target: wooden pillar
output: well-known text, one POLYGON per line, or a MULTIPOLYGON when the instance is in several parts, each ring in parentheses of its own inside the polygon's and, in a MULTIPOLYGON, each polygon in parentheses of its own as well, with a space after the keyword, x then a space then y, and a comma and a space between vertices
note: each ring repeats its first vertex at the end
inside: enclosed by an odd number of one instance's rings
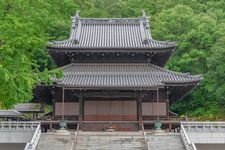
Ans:
POLYGON ((157 87, 157 120, 159 120, 159 89, 157 87))
POLYGON ((169 110, 169 96, 170 92, 168 87, 167 86, 166 97, 166 103, 167 115, 170 121, 169 110))
POLYGON ((51 133, 52 131, 52 122, 50 122, 49 127, 51 133))
POLYGON ((62 120, 64 120, 64 107, 65 109, 64 104, 64 86, 62 89, 62 120))
POLYGON ((79 98, 79 122, 81 123, 83 120, 83 112, 84 106, 83 97, 82 93, 80 93, 79 98))
POLYGON ((166 113, 169 120, 170 120, 169 111, 169 100, 167 98, 166 103, 166 113))
POLYGON ((35 118, 35 113, 33 111, 32 115, 32 119, 34 122, 35 118))
POLYGON ((171 133, 172 129, 172 125, 170 121, 169 126, 169 130, 171 133))
POLYGON ((138 118, 139 126, 139 130, 143 129, 142 128, 142 98, 141 94, 139 94, 138 99, 138 105, 137 103, 138 107, 138 118))
POLYGON ((53 90, 55 90, 54 85, 51 91, 52 97, 52 101, 53 109, 52 116, 55 116, 56 112, 55 114, 55 94, 54 96, 55 91, 53 90))

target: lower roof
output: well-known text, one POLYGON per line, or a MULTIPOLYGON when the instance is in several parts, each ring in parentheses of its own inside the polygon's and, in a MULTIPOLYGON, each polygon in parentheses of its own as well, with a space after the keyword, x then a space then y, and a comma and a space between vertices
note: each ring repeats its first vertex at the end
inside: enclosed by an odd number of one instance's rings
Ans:
POLYGON ((0 116, 1 118, 12 117, 18 117, 22 115, 21 113, 15 110, 0 110, 0 116))
POLYGON ((14 109, 20 112, 26 113, 30 113, 35 112, 40 113, 44 112, 44 109, 42 104, 38 103, 21 103, 16 105, 15 104, 14 109))
POLYGON ((143 89, 169 85, 188 84, 196 84, 203 78, 199 75, 192 75, 185 73, 179 73, 162 68, 149 63, 73 63, 60 68, 58 68, 64 72, 64 76, 60 79, 52 79, 58 86, 89 89, 103 88, 104 89, 108 88, 123 89, 131 88, 132 89, 143 89))

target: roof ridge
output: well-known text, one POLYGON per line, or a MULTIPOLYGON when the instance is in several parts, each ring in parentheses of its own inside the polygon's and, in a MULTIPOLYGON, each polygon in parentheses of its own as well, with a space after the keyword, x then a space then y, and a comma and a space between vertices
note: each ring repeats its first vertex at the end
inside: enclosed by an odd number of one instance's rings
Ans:
POLYGON ((57 69, 52 69, 55 70, 61 70, 65 68, 69 68, 68 67, 73 65, 75 63, 70 63, 70 64, 56 68, 57 69))
MULTIPOLYGON (((108 17, 104 18, 91 18, 81 17, 78 19, 83 20, 140 20, 144 18, 140 17, 136 17, 124 18, 106 18, 108 17)), ((76 17, 71 17, 73 19, 76 17)))
MULTIPOLYGON (((115 75, 128 75, 137 76, 135 75, 144 76, 151 76, 158 75, 156 76, 164 74, 163 72, 113 72, 114 71, 110 72, 108 71, 104 72, 104 71, 100 73, 98 72, 78 72, 80 71, 76 72, 76 75, 112 75, 112 72, 114 76, 115 75)), ((75 73, 73 72, 68 72, 63 75, 72 75, 75 73)))

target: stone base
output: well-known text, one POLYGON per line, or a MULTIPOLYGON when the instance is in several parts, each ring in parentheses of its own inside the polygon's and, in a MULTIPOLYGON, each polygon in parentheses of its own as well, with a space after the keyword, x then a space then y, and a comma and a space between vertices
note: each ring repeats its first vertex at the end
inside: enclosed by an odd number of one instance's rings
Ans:
POLYGON ((166 134, 164 130, 158 129, 156 131, 155 129, 152 133, 155 135, 165 135, 166 134))
POLYGON ((59 135, 70 135, 70 132, 68 130, 64 129, 60 129, 56 131, 56 134, 59 135))
POLYGON ((116 131, 112 128, 108 128, 107 130, 106 128, 106 132, 112 132, 116 131))

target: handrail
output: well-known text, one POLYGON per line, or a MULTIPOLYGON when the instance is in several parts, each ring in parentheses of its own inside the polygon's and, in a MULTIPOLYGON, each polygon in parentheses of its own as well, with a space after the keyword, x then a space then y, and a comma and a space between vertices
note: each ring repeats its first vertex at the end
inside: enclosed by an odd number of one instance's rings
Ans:
POLYGON ((36 129, 31 141, 32 142, 27 143, 24 150, 35 150, 36 148, 41 135, 41 127, 40 122, 36 129))
POLYGON ((141 124, 143 139, 144 137, 144 143, 146 144, 147 148, 147 150, 150 150, 149 145, 147 141, 146 134, 143 123, 141 124))
POLYGON ((9 130, 11 131, 16 130, 16 131, 21 130, 19 131, 24 130, 32 130, 37 127, 40 123, 41 122, 29 122, 25 121, 21 122, 22 121, 18 122, 20 121, 3 121, 1 122, 0 123, 0 131, 4 131, 9 130))
POLYGON ((75 149, 74 148, 74 146, 77 142, 79 130, 80 126, 79 128, 80 124, 78 122, 76 130, 74 134, 74 142, 72 144, 71 150, 75 149))
POLYGON ((211 130, 215 131, 219 131, 223 130, 224 132, 225 128, 225 122, 181 122, 181 124, 185 129, 189 130, 194 129, 194 130, 199 132, 202 131, 207 131, 205 130, 210 131, 208 130, 213 131, 211 130))
POLYGON ((78 122, 75 134, 75 140, 74 138, 75 142, 76 144, 77 142, 78 135, 79 131, 79 128, 80 124, 78 122))
POLYGON ((197 149, 194 143, 191 143, 191 142, 182 124, 181 125, 181 136, 184 143, 185 148, 187 149, 185 150, 197 150, 197 149))

